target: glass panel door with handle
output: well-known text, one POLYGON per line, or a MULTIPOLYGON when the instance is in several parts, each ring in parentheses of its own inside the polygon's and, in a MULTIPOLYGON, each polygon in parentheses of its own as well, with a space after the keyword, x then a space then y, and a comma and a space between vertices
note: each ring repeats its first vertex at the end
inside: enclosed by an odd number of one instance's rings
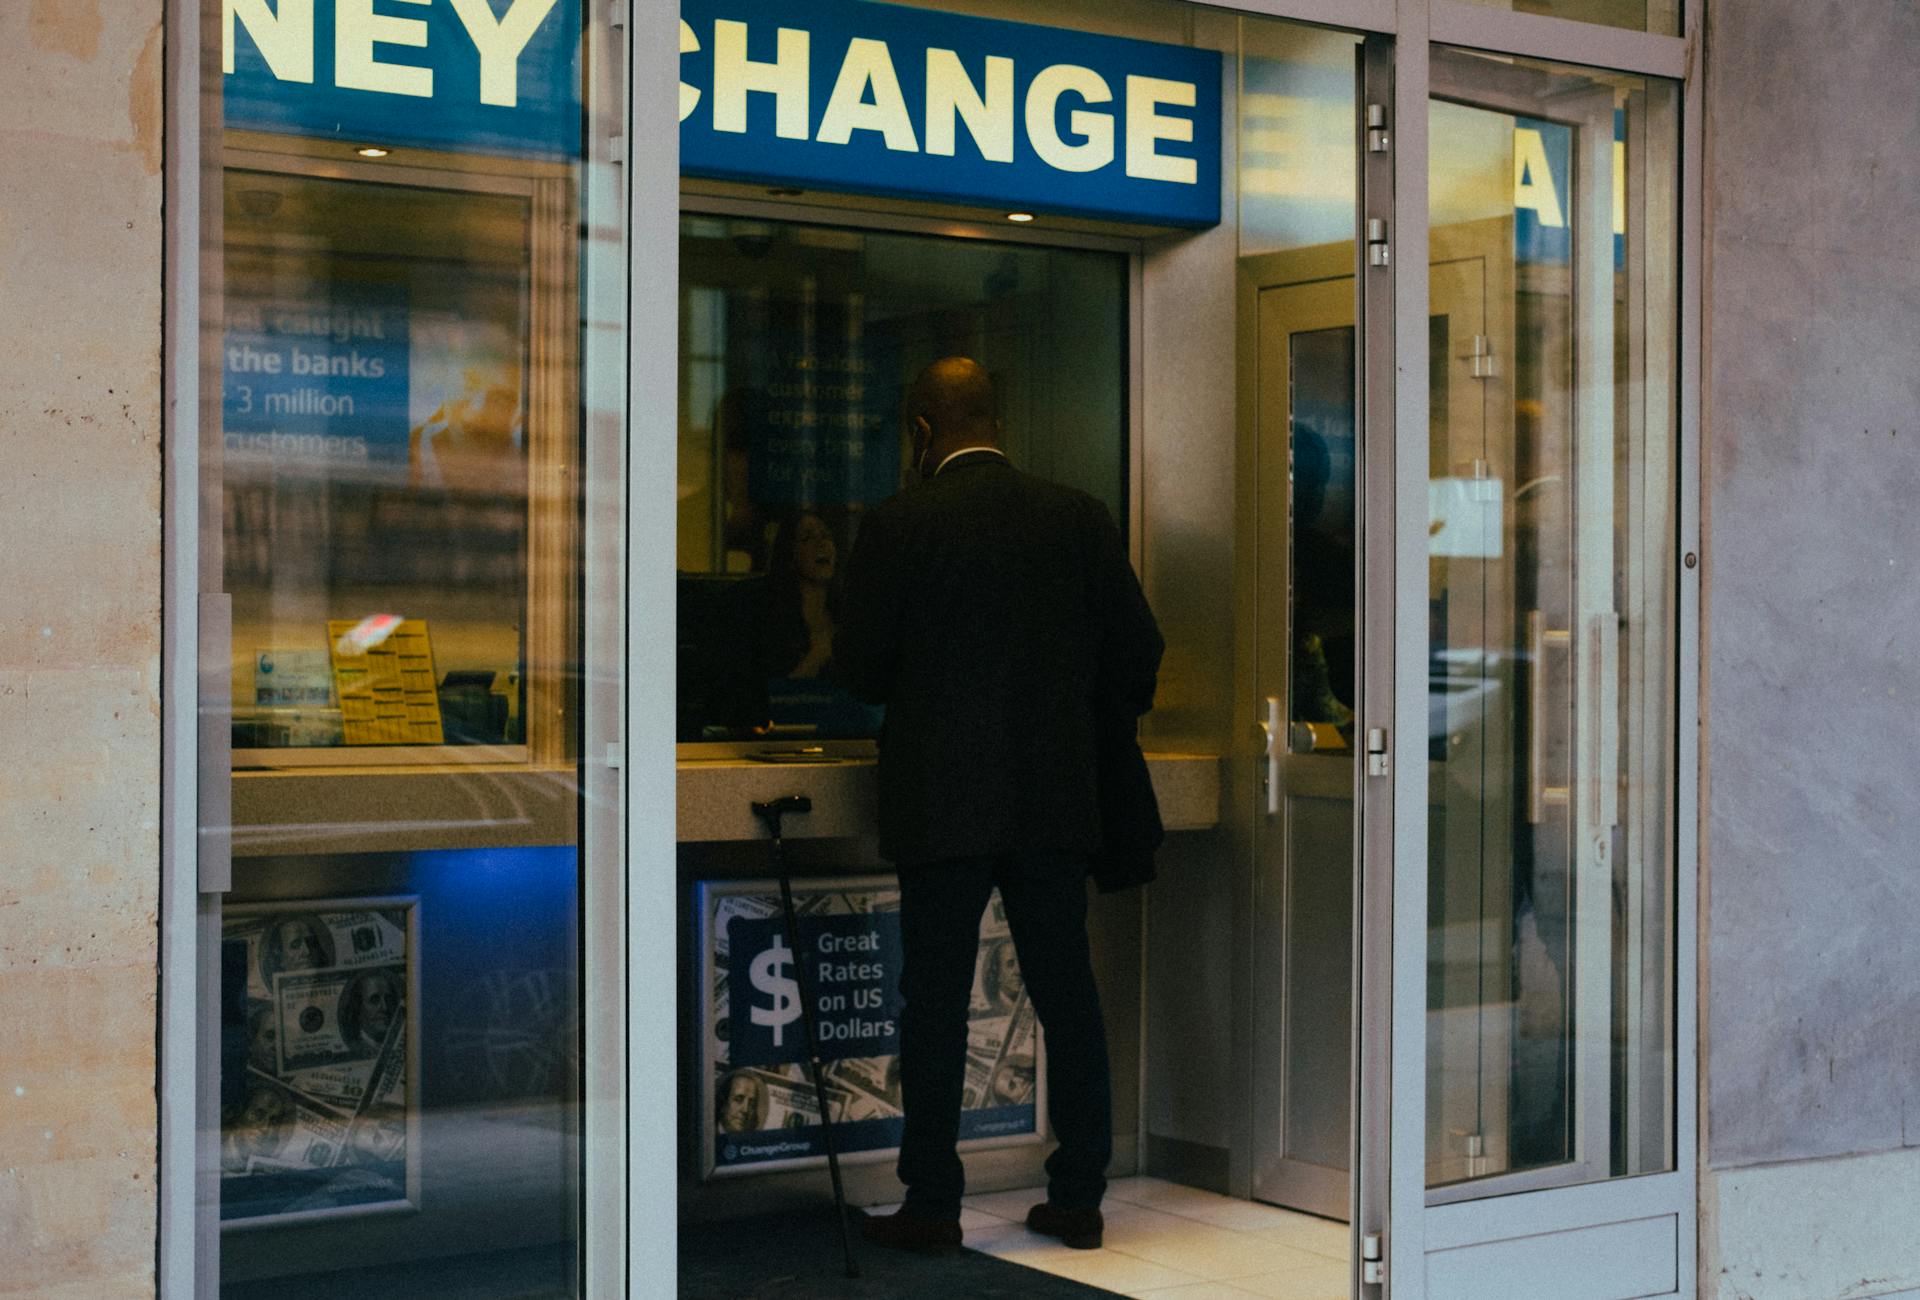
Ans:
MULTIPOLYGON (((1256 971, 1254 1192, 1257 1198, 1339 1219, 1349 1217, 1355 783, 1356 779, 1358 438, 1355 386, 1359 359, 1353 245, 1347 242, 1242 258, 1241 291, 1255 353, 1250 362, 1258 481, 1260 581, 1256 678, 1264 694, 1271 751, 1260 829, 1256 920, 1275 957, 1256 971)), ((1481 246, 1491 233, 1484 226, 1436 243, 1432 316, 1434 425, 1477 436, 1478 456, 1504 412, 1490 385, 1473 381, 1475 339, 1484 347, 1491 303, 1501 303, 1502 261, 1481 246)), ((1477 820, 1461 816, 1447 825, 1478 849, 1477 820)), ((1481 1050, 1474 1038, 1454 1035, 1448 1047, 1481 1050)), ((1456 852, 1454 860, 1479 862, 1475 852, 1456 852)), ((1471 1122, 1470 1115, 1449 1121, 1453 1131, 1471 1122)))
POLYGON ((1253 859, 1250 1190, 1256 1199, 1342 1221, 1351 1217, 1354 950, 1360 648, 1358 610, 1360 363, 1358 124, 1361 113, 1361 41, 1344 33, 1249 21, 1243 26, 1240 256, 1237 263, 1240 412, 1250 490, 1241 488, 1252 559, 1250 651, 1254 714, 1264 730, 1265 762, 1248 795, 1253 859))
POLYGON ((1258 829, 1257 928, 1266 952, 1256 973, 1254 1194, 1260 1199, 1342 1220, 1349 1216, 1351 995, 1355 766, 1355 371, 1357 352, 1352 242, 1242 259, 1242 295, 1253 322, 1260 585, 1256 677, 1263 694, 1269 760, 1258 829))
POLYGON ((1402 547, 1403 582, 1425 551, 1428 656, 1398 670, 1425 674, 1429 717, 1424 862, 1402 845, 1396 888, 1425 888, 1425 1001, 1396 1000, 1394 1038, 1424 1044, 1424 1113, 1394 1109, 1394 1125, 1421 1125, 1423 1141, 1398 1143, 1395 1176, 1426 1187, 1421 1263, 1394 1268, 1430 1297, 1481 1295, 1488 1275, 1533 1294, 1620 1297, 1676 1293, 1687 1285, 1677 1247, 1692 1202, 1675 1170, 1676 857, 1678 88, 1665 82, 1435 48, 1428 111, 1431 339, 1426 539, 1402 547), (1624 1201, 1608 1188, 1640 1174, 1650 1179, 1624 1201))

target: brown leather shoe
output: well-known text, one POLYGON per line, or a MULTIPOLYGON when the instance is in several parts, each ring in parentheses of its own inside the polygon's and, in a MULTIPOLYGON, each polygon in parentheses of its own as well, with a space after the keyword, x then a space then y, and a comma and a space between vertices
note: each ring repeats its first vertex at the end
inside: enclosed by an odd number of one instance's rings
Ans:
POLYGON ((878 1245, 925 1255, 938 1255, 956 1251, 961 1247, 963 1235, 958 1219, 935 1219, 916 1216, 903 1209, 888 1216, 863 1215, 859 1233, 865 1241, 878 1245))
POLYGON ((1100 1249, 1103 1240, 1104 1220, 1099 1208, 1067 1209, 1047 1202, 1034 1205, 1027 1216, 1026 1225, 1029 1230, 1038 1234, 1057 1238, 1070 1248, 1085 1250, 1100 1249))

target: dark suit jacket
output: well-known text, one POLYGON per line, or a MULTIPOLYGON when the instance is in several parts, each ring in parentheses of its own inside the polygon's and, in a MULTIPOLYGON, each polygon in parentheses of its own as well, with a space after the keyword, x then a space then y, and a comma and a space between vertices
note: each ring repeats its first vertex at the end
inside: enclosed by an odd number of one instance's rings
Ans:
POLYGON ((1036 848, 1094 857, 1102 850, 1101 739, 1132 738, 1134 719, 1150 708, 1164 644, 1105 505, 1084 493, 1022 474, 997 454, 980 452, 953 459, 934 477, 886 501, 864 521, 848 564, 843 618, 836 631, 834 675, 859 697, 887 707, 880 743, 880 847, 887 858, 905 864, 1036 848))

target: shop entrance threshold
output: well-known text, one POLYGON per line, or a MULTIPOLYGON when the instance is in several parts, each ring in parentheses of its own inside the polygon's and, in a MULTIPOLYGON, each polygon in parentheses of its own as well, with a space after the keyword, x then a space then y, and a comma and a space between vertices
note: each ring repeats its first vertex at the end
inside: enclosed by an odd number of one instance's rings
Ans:
POLYGON ((1103 1209, 1106 1220, 1103 1249, 1081 1252, 1028 1232, 1022 1223, 1028 1210, 1045 1191, 1014 1191, 968 1197, 962 1214, 966 1245, 975 1251, 1127 1296, 1171 1300, 1236 1300, 1247 1295, 1279 1300, 1349 1300, 1349 1235, 1347 1225, 1255 1202, 1243 1201, 1149 1177, 1128 1177, 1112 1182, 1103 1209))

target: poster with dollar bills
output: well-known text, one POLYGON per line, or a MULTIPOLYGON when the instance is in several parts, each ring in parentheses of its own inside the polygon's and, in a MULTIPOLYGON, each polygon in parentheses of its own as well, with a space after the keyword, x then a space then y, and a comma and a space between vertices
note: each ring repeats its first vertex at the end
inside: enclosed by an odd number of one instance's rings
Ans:
MULTIPOLYGON (((810 880, 794 884, 799 954, 789 945, 775 881, 703 882, 695 892, 699 918, 701 1078, 712 1097, 702 1116, 703 1169, 709 1177, 825 1162, 820 1107, 807 1071, 805 1031, 801 1018, 801 967, 812 996, 827 1095, 838 1151, 850 1159, 887 1159, 899 1146, 903 1116, 898 1065, 900 955, 898 882, 889 875, 810 880)), ((995 892, 983 917, 969 1015, 968 1049, 960 1133, 963 1148, 1040 1141, 1044 1071, 1038 1021, 1021 978, 1001 900, 995 892)))
POLYGON ((222 922, 223 1024, 221 1168, 221 1221, 225 1229, 418 1208, 419 1195, 417 899, 380 897, 227 907, 222 922))

